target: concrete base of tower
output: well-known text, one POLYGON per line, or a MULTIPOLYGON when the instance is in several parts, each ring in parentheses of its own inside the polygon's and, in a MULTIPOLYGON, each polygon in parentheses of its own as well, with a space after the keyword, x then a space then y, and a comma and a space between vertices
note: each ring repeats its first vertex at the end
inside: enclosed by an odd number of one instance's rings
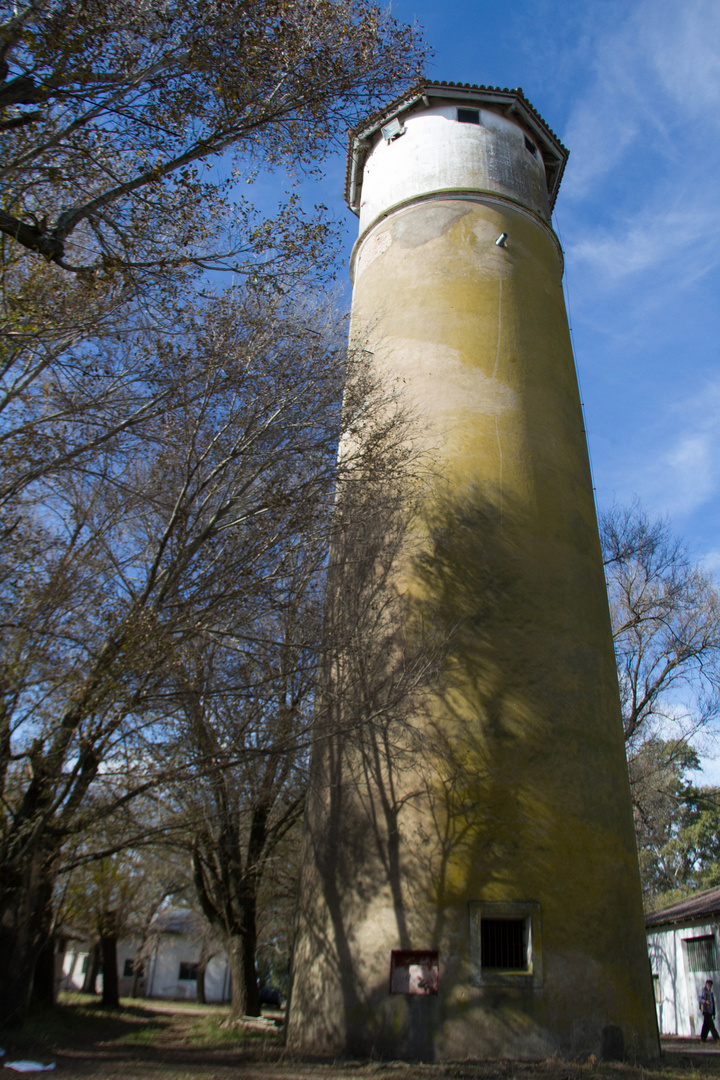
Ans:
POLYGON ((638 1030, 629 1016, 624 1023, 613 1022, 602 1010, 575 1010, 567 1001, 560 1016, 550 1017, 543 996, 485 992, 473 987, 456 987, 450 995, 389 997, 384 986, 345 1020, 340 1009, 330 1021, 327 1014, 317 1012, 298 1023, 298 1014, 290 1018, 287 1045, 294 1052, 332 1056, 430 1062, 483 1058, 541 1060, 553 1056, 582 1060, 592 1055, 605 1060, 656 1058, 661 1053, 656 1030, 638 1030))
POLYGON ((429 1061, 448 1061, 476 1058, 543 1059, 555 1055, 567 1059, 653 1059, 661 1053, 647 959, 638 947, 633 918, 623 925, 618 911, 609 911, 604 924, 586 924, 586 949, 568 940, 573 904, 556 920, 552 903, 475 901, 439 910, 434 939, 408 917, 409 939, 415 944, 434 941, 437 950, 400 949, 391 902, 380 887, 364 913, 357 902, 336 907, 334 889, 320 887, 328 906, 321 903, 307 866, 304 873, 303 899, 293 960, 293 981, 288 1011, 287 1046, 294 1052, 344 1057, 429 1061), (526 914, 527 963, 522 959, 525 970, 502 970, 488 966, 492 930, 519 924, 522 911, 526 914), (394 992, 396 958, 417 959, 416 972, 422 977, 427 959, 436 966, 430 994, 394 992), (478 946, 486 947, 485 963, 478 953, 478 946), (487 917, 491 926, 482 931, 482 921, 487 917))

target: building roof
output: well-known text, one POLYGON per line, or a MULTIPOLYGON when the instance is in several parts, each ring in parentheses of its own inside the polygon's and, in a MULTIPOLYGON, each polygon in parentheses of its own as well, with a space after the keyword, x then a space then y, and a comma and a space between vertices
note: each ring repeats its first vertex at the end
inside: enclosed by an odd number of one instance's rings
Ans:
POLYGON ((646 917, 645 922, 647 927, 688 921, 714 915, 720 914, 720 886, 693 895, 666 907, 649 913, 646 917))
POLYGON ((194 910, 186 908, 174 908, 160 911, 153 920, 152 927, 155 932, 174 934, 191 934, 196 932, 202 927, 202 919, 194 910))
POLYGON ((544 162, 551 209, 555 202, 569 152, 527 99, 520 88, 512 89, 469 84, 421 81, 383 108, 364 120, 349 132, 349 144, 346 177, 346 198, 351 211, 358 213, 365 160, 372 146, 371 137, 390 120, 421 102, 428 106, 433 98, 443 100, 457 100, 478 105, 492 105, 499 108, 507 115, 512 114, 535 138, 544 162))

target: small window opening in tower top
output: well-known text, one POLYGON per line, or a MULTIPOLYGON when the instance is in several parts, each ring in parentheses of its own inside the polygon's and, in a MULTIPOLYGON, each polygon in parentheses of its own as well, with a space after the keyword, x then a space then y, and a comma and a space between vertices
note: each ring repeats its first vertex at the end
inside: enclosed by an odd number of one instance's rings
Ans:
POLYGON ((481 969, 495 969, 523 971, 528 970, 528 951, 524 919, 512 918, 499 919, 481 918, 481 969))
POLYGON ((526 134, 524 137, 524 142, 526 149, 532 153, 535 157, 537 154, 537 149, 534 144, 526 134))
POLYGON ((478 109, 457 108, 457 120, 462 123, 466 123, 480 125, 480 113, 478 109))

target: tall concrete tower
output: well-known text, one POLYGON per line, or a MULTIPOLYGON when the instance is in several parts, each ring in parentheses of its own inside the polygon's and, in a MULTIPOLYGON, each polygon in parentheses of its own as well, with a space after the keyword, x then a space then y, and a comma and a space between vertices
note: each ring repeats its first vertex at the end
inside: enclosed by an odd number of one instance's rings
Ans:
POLYGON ((382 709, 360 735, 320 727, 314 748, 288 1026, 289 1046, 306 1051, 430 1059, 627 1053, 654 1056, 658 1049, 612 641, 583 421, 562 290, 563 256, 549 218, 568 153, 519 90, 423 83, 352 133, 347 187, 350 208, 360 216, 360 235, 353 253, 352 343, 366 352, 416 416, 416 437, 431 461, 422 520, 397 558, 393 588, 406 599, 407 627, 392 639, 400 652, 422 625, 434 634, 437 651, 404 737, 374 737, 382 709))

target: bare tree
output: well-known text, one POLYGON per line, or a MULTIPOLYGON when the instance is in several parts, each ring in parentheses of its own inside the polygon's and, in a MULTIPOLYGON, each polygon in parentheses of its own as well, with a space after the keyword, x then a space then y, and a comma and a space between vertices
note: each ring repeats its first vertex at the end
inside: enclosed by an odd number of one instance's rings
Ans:
MULTIPOLYGON (((279 547, 264 579, 257 579, 241 635, 231 629, 198 635, 177 666, 178 696, 182 703, 175 740, 180 753, 192 769, 193 785, 180 791, 178 813, 190 840, 197 893, 204 913, 225 943, 232 972, 232 1017, 260 1013, 255 961, 258 919, 278 883, 278 868, 285 879, 295 867, 279 866, 280 851, 298 850, 289 840, 304 806, 312 716, 328 705, 318 697, 317 671, 331 655, 347 654, 347 639, 341 645, 326 594, 329 542, 335 536, 332 561, 337 558, 344 523, 329 495, 352 488, 369 508, 366 492, 383 493, 387 525, 388 495, 398 463, 406 457, 407 425, 392 396, 370 377, 363 354, 347 359, 341 427, 343 450, 333 468, 331 488, 307 491, 303 506, 304 524, 292 546, 279 547), (362 427, 365 438, 359 443, 353 436, 362 427)), ((367 710, 356 711, 349 683, 342 688, 345 722, 357 728, 368 726, 367 710)), ((356 639, 364 624, 351 627, 356 639)))
POLYGON ((40 479, 86 465, 85 457, 121 438, 128 454, 140 453, 132 433, 140 425, 140 442, 172 407, 176 389, 191 373, 173 370, 173 346, 187 301, 201 287, 206 268, 228 267, 278 291, 322 276, 332 258, 327 212, 320 206, 306 219, 297 196, 289 196, 272 221, 257 213, 242 193, 261 168, 317 169, 323 151, 344 128, 410 76, 423 54, 416 31, 398 24, 365 0, 346 0, 319 8, 313 3, 174 0, 129 7, 118 0, 29 0, 0 5, 0 502, 0 540, 18 543, 17 524, 23 516, 22 493, 40 479), (164 357, 153 346, 160 331, 168 344, 164 357))
POLYGON ((710 575, 692 562, 682 541, 673 535, 667 519, 650 520, 637 501, 628 507, 615 507, 601 516, 600 525, 616 651, 625 735, 630 755, 651 737, 674 735, 680 740, 687 740, 713 724, 720 710, 720 596, 710 575))
MULTIPOLYGON (((182 710, 178 734, 178 750, 192 762, 192 783, 174 793, 191 853, 197 897, 207 920, 223 942, 229 958, 232 990, 231 1018, 260 1014, 255 962, 259 896, 271 873, 277 852, 299 818, 304 804, 307 735, 312 708, 322 607, 322 567, 306 545, 302 559, 286 560, 281 588, 277 589, 275 612, 259 611, 255 623, 246 622, 242 639, 221 645, 197 641, 180 673, 182 710)), ((265 606, 261 592, 256 597, 260 610, 265 606)))
MULTIPOLYGON (((313 166, 335 136, 413 76, 422 55, 415 29, 400 25, 368 0, 344 0, 320 6, 307 0, 210 0, 175 0, 129 6, 119 0, 27 0, 24 6, 6 3, 0 25, 0 180, 7 194, 0 212, 0 230, 16 244, 70 271, 105 273, 177 263, 217 261, 214 245, 228 216, 228 181, 214 178, 204 165, 226 150, 233 153, 235 166, 250 177, 259 166, 313 166)), ((233 194, 237 239, 228 246, 233 256, 275 251, 284 246, 305 249, 318 225, 299 230, 295 209, 281 214, 272 229, 253 221, 250 208, 233 194)))
POLYGON ((637 500, 627 507, 616 506, 601 516, 600 525, 615 643, 624 729, 635 812, 635 824, 644 889, 649 899, 677 886, 675 869, 677 838, 692 789, 685 773, 699 765, 696 742, 713 733, 720 711, 720 597, 711 575, 692 562, 683 541, 674 535, 667 519, 650 519, 637 500))
POLYGON ((179 768, 171 752, 159 758, 173 663, 202 636, 242 635, 243 624, 254 622, 254 602, 307 525, 309 509, 331 502, 343 372, 341 343, 307 312, 294 317, 286 306, 234 294, 209 304, 202 320, 176 343, 172 358, 176 371, 202 369, 202 380, 190 380, 160 424, 151 426, 141 452, 128 453, 121 439, 102 448, 87 464, 33 489, 34 519, 27 516, 14 532, 23 536, 3 583, 3 706, 0 756, 4 827, 0 850, 0 942, 6 978, 0 995, 4 1017, 21 1016, 61 846, 160 780, 168 781, 179 768))
POLYGON ((317 168, 318 156, 339 131, 408 78, 422 55, 416 34, 363 0, 327 4, 178 0, 131 7, 117 0, 30 0, 24 5, 5 3, 0 14, 0 332, 0 789, 3 832, 0 842, 0 1022, 18 1021, 24 1015, 35 957, 46 934, 51 891, 60 851, 104 817, 177 772, 171 754, 149 775, 168 715, 168 682, 176 657, 204 636, 238 631, 284 546, 291 546, 321 488, 330 500, 342 381, 341 355, 309 312, 299 316, 280 300, 290 281, 315 279, 327 231, 322 209, 307 219, 293 196, 269 222, 231 188, 264 167, 317 168), (252 299, 203 297, 203 272, 229 266, 254 282, 252 299))

